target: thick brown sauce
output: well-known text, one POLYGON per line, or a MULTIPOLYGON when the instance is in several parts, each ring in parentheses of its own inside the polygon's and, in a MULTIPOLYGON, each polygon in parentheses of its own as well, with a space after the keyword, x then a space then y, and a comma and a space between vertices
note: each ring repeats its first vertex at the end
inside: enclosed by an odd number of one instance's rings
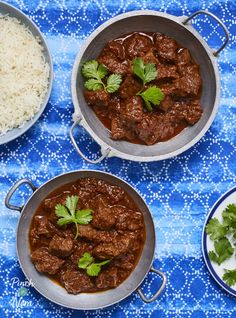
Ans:
MULTIPOLYGON (((55 204, 59 203, 64 204, 62 198, 73 195, 78 195, 79 197, 78 209, 89 208, 82 202, 88 201, 92 202, 96 204, 96 199, 101 193, 98 185, 96 190, 91 191, 90 195, 86 197, 85 201, 82 194, 78 194, 78 190, 82 188, 80 181, 93 180, 100 182, 98 179, 94 179, 84 178, 72 183, 66 184, 52 192, 44 199, 36 210, 36 211, 30 225, 29 238, 29 245, 31 253, 43 247, 47 247, 52 239, 52 237, 47 238, 45 235, 38 235, 38 239, 35 241, 35 233, 37 233, 39 225, 36 218, 47 218, 64 236, 65 230, 73 233, 72 238, 75 234, 75 228, 73 224, 60 227, 57 223, 57 218, 54 207, 50 209, 45 208, 45 201, 49 202, 51 199, 55 204)), ((131 197, 126 192, 121 199, 114 203, 109 204, 109 206, 116 206, 123 207, 124 209, 141 213, 141 221, 143 225, 143 228, 137 231, 139 239, 138 243, 140 247, 133 252, 129 251, 127 253, 133 253, 134 257, 133 268, 128 270, 119 269, 119 266, 122 265, 122 256, 120 259, 115 257, 111 261, 110 263, 101 270, 100 274, 102 273, 104 268, 108 269, 113 266, 118 266, 118 285, 121 283, 129 276, 136 266, 142 253, 143 248, 146 238, 144 219, 142 213, 131 197)), ((90 241, 85 238, 78 237, 74 242, 74 248, 76 248, 77 244, 84 243, 88 243, 94 248, 100 243, 96 242, 90 241)), ((56 283, 63 287, 63 283, 61 280, 61 270, 56 274, 54 275, 43 273, 56 283)), ((92 282, 94 283, 94 287, 86 292, 98 292, 106 290, 117 286, 104 288, 96 288, 96 277, 91 277, 92 282)), ((74 254, 72 253, 69 257, 63 258, 66 262, 64 267, 70 268, 71 261, 70 260, 70 256, 74 254)), ((114 187, 113 185, 102 181, 110 189, 114 187)), ((93 210, 93 217, 96 213, 96 208, 94 205, 93 210)), ((106 231, 107 232, 116 230, 113 226, 111 229, 106 231)), ((109 199, 108 193, 102 193, 109 199)), ((102 261, 94 255, 96 261, 102 261)), ((123 231, 124 234, 130 231, 123 231)), ((73 264, 73 269, 77 268, 73 264)), ((119 234, 123 234, 121 230, 119 234)), ((117 187, 116 188, 121 190, 121 188, 117 187)), ((91 249, 89 252, 92 254, 91 249)))
MULTIPOLYGON (((150 145, 162 141, 167 141, 180 133, 185 128, 196 123, 201 117, 200 105, 195 112, 196 119, 192 120, 193 116, 190 115, 191 119, 189 120, 183 117, 183 119, 179 119, 179 115, 173 121, 173 114, 172 112, 170 122, 167 128, 165 124, 157 123, 156 128, 151 132, 146 132, 139 134, 139 131, 143 128, 135 127, 137 123, 130 124, 129 122, 125 123, 125 119, 115 113, 113 109, 110 105, 113 103, 112 99, 115 96, 123 102, 121 103, 126 103, 126 100, 120 94, 118 90, 115 94, 111 94, 110 102, 108 104, 108 108, 101 105, 97 105, 85 94, 87 101, 93 108, 98 118, 110 132, 112 138, 116 140, 126 140, 132 143, 139 144, 146 144, 150 145), (123 124, 127 132, 117 138, 117 134, 112 131, 112 121, 115 117, 120 117, 123 124), (155 134, 155 130, 163 131, 163 133, 159 133, 157 138, 152 138, 155 134), (141 137, 141 135, 145 135, 149 134, 149 136, 141 137)), ((151 41, 153 47, 149 50, 154 53, 153 57, 159 60, 158 51, 155 46, 155 37, 159 33, 149 32, 146 33, 142 32, 133 32, 133 33, 119 37, 108 43, 103 49, 97 59, 99 62, 107 66, 109 70, 109 63, 111 63, 111 59, 114 58, 114 63, 120 63, 124 65, 130 65, 132 59, 128 58, 127 56, 125 44, 131 38, 136 35, 140 35, 147 38, 151 41), (125 60, 122 61, 115 57, 111 58, 109 54, 113 54, 109 47, 110 43, 120 43, 124 48, 125 56, 125 60), (108 64, 106 65, 106 60, 108 64)), ((198 93, 194 96, 190 94, 185 96, 172 95, 166 94, 173 99, 173 103, 178 102, 182 102, 189 105, 194 101, 199 101, 201 94, 201 85, 199 85, 198 93)), ((148 84, 160 86, 163 84, 174 85, 174 79, 166 78, 157 80, 158 79, 148 84)), ((161 67, 166 66, 176 66, 180 77, 183 75, 179 69, 176 61, 170 61, 160 58, 161 67)), ((153 106, 153 111, 151 112, 151 116, 159 116, 161 118, 167 114, 162 108, 153 106)), ((172 39, 175 43, 176 47, 176 54, 179 54, 184 48, 172 39)), ((190 54, 190 60, 191 66, 197 66, 190 54)), ((130 71, 128 73, 122 74, 123 82, 130 71)), ((143 101, 144 113, 148 113, 145 107, 143 101)), ((145 59, 145 54, 140 57, 145 59)), ((187 81, 191 80, 191 75, 187 81)), ((157 64, 157 72, 159 67, 157 64)), ((139 81, 139 80, 136 76, 136 80, 139 81)), ((114 67, 113 74, 115 71, 114 67)))

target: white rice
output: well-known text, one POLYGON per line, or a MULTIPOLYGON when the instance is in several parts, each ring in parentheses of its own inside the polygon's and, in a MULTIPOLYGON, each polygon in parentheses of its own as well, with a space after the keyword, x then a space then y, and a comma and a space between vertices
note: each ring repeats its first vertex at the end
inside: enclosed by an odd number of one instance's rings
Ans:
POLYGON ((4 134, 9 130, 15 127, 21 127, 26 121, 30 119, 38 112, 46 94, 48 88, 49 78, 49 66, 45 61, 43 53, 43 48, 38 39, 34 37, 30 31, 16 19, 6 16, 0 18, 0 134, 4 134))

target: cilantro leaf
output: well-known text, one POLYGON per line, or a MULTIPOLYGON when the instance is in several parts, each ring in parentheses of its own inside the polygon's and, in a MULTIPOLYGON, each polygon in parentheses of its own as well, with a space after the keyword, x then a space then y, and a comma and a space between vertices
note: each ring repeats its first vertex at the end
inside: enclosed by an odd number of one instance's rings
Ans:
POLYGON ((78 267, 86 270, 86 273, 90 276, 98 276, 99 272, 100 274, 101 268, 102 266, 110 262, 110 260, 107 260, 97 263, 94 262, 94 258, 93 257, 90 253, 86 252, 85 252, 78 262, 78 267))
POLYGON ((97 78, 98 76, 98 62, 95 60, 91 60, 86 62, 85 62, 82 67, 82 73, 84 77, 89 79, 90 78, 97 78))
POLYGON ((98 67, 97 74, 101 80, 103 78, 108 74, 108 71, 106 67, 102 64, 101 63, 98 67))
POLYGON ((223 280, 230 286, 232 286, 236 284, 236 269, 232 270, 229 270, 225 269, 225 274, 223 276, 223 280))
POLYGON ((219 265, 227 259, 228 259, 233 255, 234 251, 234 250, 229 240, 225 237, 224 237, 214 242, 215 253, 214 251, 210 251, 208 254, 210 259, 214 262, 215 262, 219 265))
POLYGON ((234 229, 236 229, 236 205, 234 204, 229 204, 224 210, 222 213, 223 221, 224 224, 234 229))
POLYGON ((144 61, 140 58, 135 58, 133 62, 132 63, 132 67, 133 73, 139 77, 143 82, 144 84, 145 78, 145 73, 144 69, 145 69, 144 61))
POLYGON ((206 232, 210 237, 211 240, 217 240, 224 237, 226 235, 227 231, 227 227, 221 224, 217 218, 212 218, 208 223, 206 227, 206 232))
POLYGON ((135 75, 136 75, 142 80, 144 85, 149 82, 155 79, 157 75, 157 72, 156 67, 154 63, 150 63, 144 64, 144 61, 140 58, 135 58, 133 62, 132 63, 132 69, 135 75))
POLYGON ((109 93, 113 93, 118 90, 122 81, 122 78, 120 74, 113 74, 108 77, 107 82, 106 91, 109 93))
POLYGON ((70 212, 73 217, 75 214, 75 212, 77 205, 79 199, 78 196, 68 196, 66 199, 66 206, 67 208, 70 212))
POLYGON ((104 64, 99 64, 96 60, 92 60, 84 63, 82 67, 82 72, 83 76, 87 79, 84 84, 85 88, 89 90, 93 90, 94 91, 102 89, 109 93, 113 93, 118 90, 122 81, 122 78, 120 74, 112 74, 107 78, 107 82, 105 86, 105 82, 101 80, 108 74, 108 71, 104 64))
POLYGON ((57 204, 55 207, 55 212, 56 216, 61 217, 65 217, 70 216, 70 215, 67 209, 64 205, 60 204, 57 204))
POLYGON ((152 111, 152 108, 151 103, 156 106, 160 104, 160 103, 164 98, 165 95, 164 94, 158 87, 154 85, 155 86, 151 86, 143 92, 136 94, 142 97, 145 103, 146 107, 148 111, 152 111))
POLYGON ((91 79, 87 80, 84 84, 85 88, 89 90, 93 90, 94 91, 99 90, 103 88, 103 86, 99 80, 95 79, 91 79))
POLYGON ((92 213, 93 211, 90 209, 86 209, 82 210, 78 210, 76 213, 76 217, 77 223, 82 224, 88 224, 92 219, 93 218, 92 213))
POLYGON ((78 196, 67 196, 65 205, 59 204, 58 203, 55 207, 55 213, 58 218, 57 223, 60 227, 61 226, 68 224, 74 223, 76 227, 76 233, 75 240, 78 236, 78 224, 88 224, 92 219, 92 212, 94 212, 90 209, 80 210, 76 210, 78 201, 79 200, 78 196))
POLYGON ((154 63, 149 63, 145 65, 145 80, 144 84, 145 84, 153 80, 157 77, 157 72, 156 67, 154 63))
POLYGON ((93 263, 89 265, 86 269, 87 274, 90 276, 98 276, 99 272, 100 274, 101 268, 101 267, 111 261, 109 260, 105 260, 107 261, 104 261, 100 263, 93 263))
POLYGON ((94 259, 91 255, 90 253, 85 252, 81 258, 79 259, 78 263, 78 267, 83 269, 87 268, 87 266, 91 264, 94 260, 94 259))

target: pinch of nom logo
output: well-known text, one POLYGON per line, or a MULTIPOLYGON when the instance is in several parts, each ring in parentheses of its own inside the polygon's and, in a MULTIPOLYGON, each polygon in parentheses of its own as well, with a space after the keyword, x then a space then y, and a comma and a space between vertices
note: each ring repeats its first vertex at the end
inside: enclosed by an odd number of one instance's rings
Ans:
POLYGON ((11 279, 10 285, 13 290, 15 290, 15 293, 10 303, 13 308, 17 311, 21 308, 27 307, 31 307, 33 306, 33 302, 32 301, 27 299, 26 296, 28 295, 29 291, 29 287, 33 286, 33 285, 32 281, 19 281, 21 280, 17 277, 15 277, 11 279))

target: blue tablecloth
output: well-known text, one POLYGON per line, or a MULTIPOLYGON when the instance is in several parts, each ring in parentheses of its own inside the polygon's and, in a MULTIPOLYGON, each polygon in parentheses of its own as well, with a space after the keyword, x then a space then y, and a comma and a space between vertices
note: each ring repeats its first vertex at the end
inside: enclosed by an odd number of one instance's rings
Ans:
MULTIPOLYGON (((34 126, 21 137, 0 147, 1 197, 0 222, 0 317, 68 317, 150 317, 162 318, 166 317, 193 318, 236 318, 235 299, 218 286, 208 272, 204 263, 201 251, 201 233, 205 218, 214 202, 227 190, 236 184, 236 117, 235 94, 236 54, 235 36, 236 26, 235 18, 236 4, 234 0, 217 0, 187 1, 183 0, 157 1, 145 0, 141 1, 93 0, 78 1, 74 0, 44 0, 12 0, 7 2, 23 10, 40 27, 46 38, 53 57, 55 76, 51 98, 42 116, 34 126), (223 20, 231 34, 231 40, 227 48, 220 54, 219 65, 221 76, 221 101, 219 111, 213 124, 204 137, 192 148, 178 157, 160 162, 144 163, 137 163, 114 158, 107 159, 98 165, 89 165, 78 156, 69 139, 68 130, 72 122, 73 108, 70 91, 70 79, 72 66, 77 52, 84 39, 100 24, 119 13, 138 9, 153 9, 176 15, 188 15, 199 9, 207 9, 223 20), (18 263, 15 244, 16 240, 16 230, 19 214, 4 208, 4 198, 11 185, 19 179, 25 177, 40 185, 52 177, 67 171, 87 168, 98 169, 115 174, 132 184, 144 197, 150 208, 155 222, 157 241, 154 265, 166 273, 168 278, 166 289, 158 300, 150 304, 143 303, 136 292, 123 301, 106 309, 88 312, 72 310, 60 307, 41 296, 33 287, 29 287, 18 263)), ((218 47, 223 38, 220 28, 214 28, 214 24, 209 17, 196 18, 194 25, 212 47, 218 47)), ((151 295, 159 281, 150 273, 142 286, 147 295, 151 295)), ((92 152, 98 148, 85 133, 81 131, 80 136, 83 151, 92 152)), ((24 188, 17 192, 14 200, 18 205, 23 203, 30 192, 24 188)))

